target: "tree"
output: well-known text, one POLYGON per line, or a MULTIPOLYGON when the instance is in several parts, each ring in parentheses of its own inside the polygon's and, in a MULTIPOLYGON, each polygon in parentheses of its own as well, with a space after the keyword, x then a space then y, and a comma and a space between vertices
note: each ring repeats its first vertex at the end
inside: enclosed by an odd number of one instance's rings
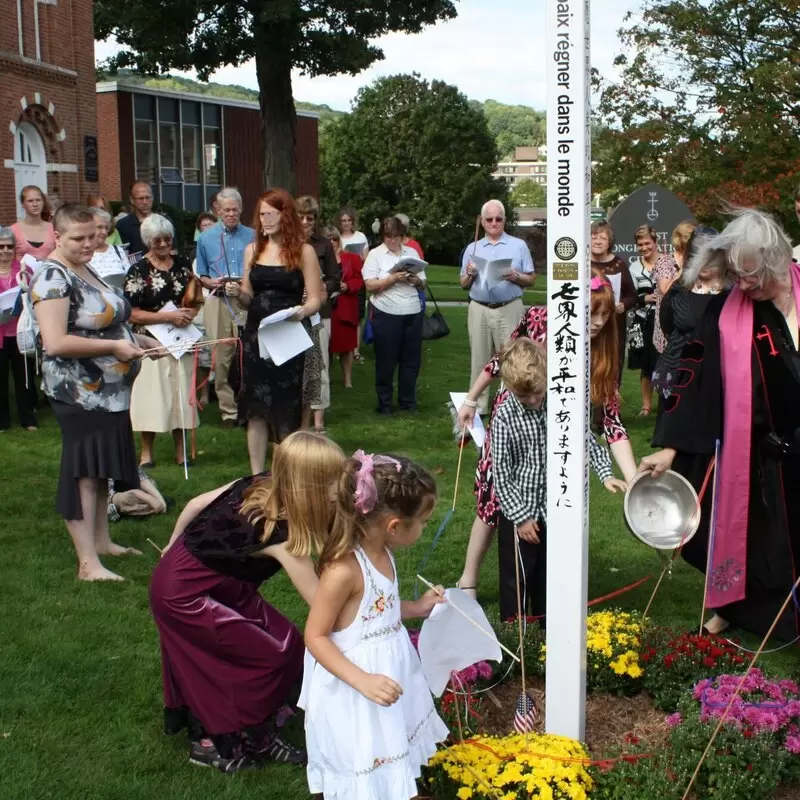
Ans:
POLYGON ((263 182, 266 187, 280 185, 293 192, 295 188, 295 140, 296 118, 291 82, 291 71, 294 67, 312 76, 358 73, 383 57, 383 51, 370 41, 391 31, 418 32, 427 25, 456 16, 453 0, 310 0, 240 0, 222 3, 210 0, 95 0, 95 36, 101 40, 113 35, 124 49, 108 63, 111 69, 133 65, 148 75, 161 75, 171 69, 194 70, 204 82, 219 67, 255 60, 262 120, 263 182))
POLYGON ((546 124, 545 113, 524 105, 508 105, 492 100, 486 100, 483 107, 490 133, 494 136, 501 158, 513 155, 515 148, 519 146, 539 145, 545 143, 546 133, 546 124))
POLYGON ((678 192, 700 217, 717 221, 725 204, 760 205, 782 216, 785 223, 796 226, 790 197, 800 174, 800 4, 797 0, 646 0, 641 17, 620 32, 625 53, 615 61, 623 69, 619 82, 596 82, 601 94, 600 111, 605 125, 594 139, 595 183, 611 203, 646 181, 655 180, 678 192))
POLYGON ((330 125, 322 155, 323 211, 330 215, 342 204, 354 205, 365 221, 401 211, 410 217, 415 235, 432 255, 453 261, 474 232, 474 222, 482 204, 489 198, 507 199, 506 186, 492 177, 498 153, 482 112, 475 109, 457 88, 440 81, 426 82, 417 75, 400 75, 381 79, 359 92, 352 113, 330 125))
POLYGON ((513 188, 510 195, 510 200, 513 207, 528 207, 541 208, 546 206, 546 187, 543 185, 529 178, 525 178, 517 183, 513 188))

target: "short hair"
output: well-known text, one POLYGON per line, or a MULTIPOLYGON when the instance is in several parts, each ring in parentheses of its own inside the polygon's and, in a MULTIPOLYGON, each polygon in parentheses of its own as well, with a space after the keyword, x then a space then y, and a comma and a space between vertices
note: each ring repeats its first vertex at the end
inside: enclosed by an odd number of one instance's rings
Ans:
POLYGON ((671 240, 674 250, 680 253, 685 253, 689 242, 698 223, 691 221, 685 221, 678 224, 673 231, 671 240))
POLYGON ((144 244, 149 248, 154 238, 168 236, 174 239, 174 228, 171 222, 165 217, 159 214, 152 214, 141 221, 140 234, 141 238, 144 244))
POLYGON ((500 212, 505 220, 506 215, 505 208, 502 202, 496 199, 491 199, 484 203, 481 209, 481 218, 485 217, 490 207, 495 206, 500 207, 500 212))
POLYGON ((657 233, 654 227, 646 225, 641 225, 634 231, 634 241, 637 242, 641 238, 650 238, 657 243, 657 233))
POLYGON ((16 238, 12 227, 8 226, 0 226, 0 240, 11 240, 12 244, 16 247, 16 238))
POLYGON ((542 345, 531 340, 526 337, 521 337, 504 345, 499 352, 500 368, 500 376, 506 388, 517 396, 528 396, 534 394, 544 393, 546 389, 547 373, 546 351, 542 345))
POLYGON ((94 221, 94 215, 93 210, 77 203, 68 203, 59 207, 55 213, 53 221, 54 229, 61 234, 65 233, 70 224, 86 224, 94 221))
POLYGON ((107 211, 110 211, 110 205, 104 196, 94 193, 87 194, 86 202, 86 206, 90 208, 96 208, 98 203, 100 203, 102 208, 107 211))
POLYGON ((212 202, 220 203, 225 200, 234 201, 238 203, 241 208, 243 203, 241 193, 234 187, 224 187, 213 196, 212 202))
POLYGON ((341 234, 338 228, 332 225, 328 225, 322 230, 322 234, 325 238, 330 239, 336 239, 337 241, 341 241, 341 234))
POLYGON ((699 247, 684 270, 683 283, 687 286, 693 286, 701 269, 717 268, 722 278, 758 276, 763 283, 786 279, 792 260, 792 247, 784 231, 771 215, 756 209, 737 209, 731 213, 732 219, 721 233, 707 238, 699 247), (746 260, 755 263, 755 269, 745 269, 746 260))
POLYGON ((612 228, 608 221, 603 220, 592 223, 590 233, 593 235, 601 233, 605 233, 609 242, 609 252, 613 249, 616 239, 612 228))
POLYGON ((410 230, 410 220, 409 216, 403 213, 396 213, 394 216, 402 222, 406 228, 407 231, 410 230))
POLYGON ((395 216, 384 218, 379 229, 381 237, 402 237, 407 233, 407 229, 400 219, 395 216))
POLYGON ((152 196, 152 185, 147 181, 138 179, 131 183, 129 190, 129 196, 132 197, 135 187, 139 185, 144 186, 150 191, 152 196))
POLYGON ((215 215, 209 212, 201 212, 198 216, 195 222, 195 227, 197 231, 200 231, 202 222, 205 221, 209 221, 216 225, 217 219, 215 215))
POLYGON ((93 217, 102 219, 106 223, 111 226, 112 221, 112 217, 109 212, 102 208, 94 207, 89 207, 93 214, 93 217))
POLYGON ((318 219, 320 212, 319 204, 315 198, 309 195, 304 195, 296 198, 295 202, 296 204, 298 214, 309 215, 314 215, 315 219, 318 219))

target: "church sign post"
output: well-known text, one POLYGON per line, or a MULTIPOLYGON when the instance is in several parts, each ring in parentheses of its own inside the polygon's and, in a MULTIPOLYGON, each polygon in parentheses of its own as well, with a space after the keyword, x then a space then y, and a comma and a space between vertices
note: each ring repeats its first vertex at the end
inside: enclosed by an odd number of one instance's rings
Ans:
POLYGON ((548 381, 547 406, 547 585, 546 731, 582 740, 585 732, 586 670, 586 614, 588 573, 588 517, 589 497, 587 443, 589 432, 589 305, 590 301, 589 242, 591 179, 589 94, 589 0, 546 0, 547 115, 548 381))

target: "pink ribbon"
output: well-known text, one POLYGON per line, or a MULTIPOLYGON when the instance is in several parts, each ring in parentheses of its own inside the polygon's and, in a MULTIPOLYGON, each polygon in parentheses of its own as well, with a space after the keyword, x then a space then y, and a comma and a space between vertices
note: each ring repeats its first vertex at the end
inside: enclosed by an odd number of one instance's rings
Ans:
POLYGON ((611 284, 605 277, 594 275, 591 280, 591 291, 596 291, 601 289, 607 286, 610 288, 611 284))
POLYGON ((356 509, 362 514, 367 515, 374 509, 377 502, 377 489, 374 478, 374 465, 394 463, 398 472, 402 469, 400 462, 388 456, 367 454, 362 450, 358 450, 352 457, 360 462, 354 499, 356 509))

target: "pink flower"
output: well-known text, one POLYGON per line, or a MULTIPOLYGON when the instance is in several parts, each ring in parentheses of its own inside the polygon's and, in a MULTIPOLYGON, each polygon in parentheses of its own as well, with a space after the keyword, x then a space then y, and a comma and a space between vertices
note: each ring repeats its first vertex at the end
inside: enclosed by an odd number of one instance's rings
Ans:
POLYGON ((684 721, 680 712, 676 712, 669 715, 665 718, 665 723, 667 727, 672 728, 676 727, 684 721))
POLYGON ((786 749, 790 752, 794 754, 800 754, 800 735, 788 735, 785 744, 786 749))

